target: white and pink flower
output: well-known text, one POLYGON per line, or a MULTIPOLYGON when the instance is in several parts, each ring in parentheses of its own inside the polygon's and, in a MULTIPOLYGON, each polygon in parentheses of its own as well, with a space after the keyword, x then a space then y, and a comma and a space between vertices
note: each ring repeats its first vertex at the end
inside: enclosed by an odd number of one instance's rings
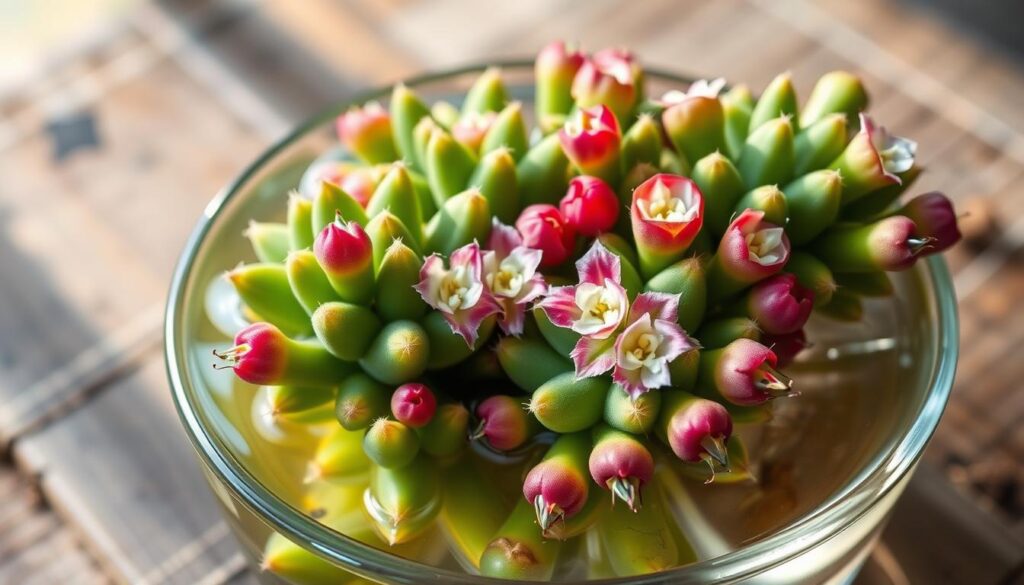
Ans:
POLYGON ((679 295, 651 292, 639 294, 632 305, 625 329, 618 335, 614 346, 615 362, 612 379, 634 398, 649 390, 671 385, 669 363, 684 353, 696 348, 697 344, 689 338, 677 322, 679 295))
POLYGON ((527 306, 543 294, 547 288, 542 275, 538 270, 543 255, 543 251, 524 246, 522 237, 515 228, 505 225, 494 218, 487 249, 483 254, 483 263, 486 286, 501 308, 500 327, 508 335, 518 336, 522 334, 527 306))
POLYGON ((420 281, 415 288, 429 306, 439 311, 449 324, 453 333, 460 335, 471 348, 478 338, 478 329, 485 319, 500 312, 502 308, 485 285, 484 278, 483 256, 478 244, 474 242, 452 251, 447 269, 442 258, 436 253, 426 259, 420 271, 420 281))

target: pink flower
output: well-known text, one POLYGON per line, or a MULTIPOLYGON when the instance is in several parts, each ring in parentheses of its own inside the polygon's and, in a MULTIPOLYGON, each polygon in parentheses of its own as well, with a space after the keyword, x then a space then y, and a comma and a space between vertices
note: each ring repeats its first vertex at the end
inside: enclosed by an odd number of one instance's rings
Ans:
POLYGON ((615 362, 613 333, 617 331, 628 313, 629 303, 627 293, 620 283, 621 267, 619 258, 605 248, 598 240, 576 264, 580 280, 578 285, 550 288, 547 295, 539 304, 554 325, 570 329, 582 335, 571 355, 576 366, 576 375, 581 378, 598 375, 612 368, 615 362))
POLYGON ((917 142, 890 134, 885 127, 875 125, 871 117, 860 113, 861 132, 866 134, 879 158, 884 172, 891 177, 898 183, 900 179, 896 175, 907 171, 913 166, 917 148, 917 142))
POLYGON ((494 219, 488 245, 490 249, 484 252, 483 263, 486 284, 490 292, 501 307, 502 312, 499 324, 503 331, 509 335, 519 336, 523 331, 525 312, 528 304, 544 294, 547 288, 542 275, 538 270, 543 253, 539 250, 524 246, 522 238, 514 228, 505 225, 494 219))
POLYGON ((614 345, 615 363, 612 379, 634 398, 649 390, 666 386, 671 384, 668 364, 680 355, 697 347, 696 343, 689 338, 677 322, 679 295, 649 292, 638 295, 632 305, 626 327, 618 337, 614 345))
POLYGON ((501 311, 501 307, 488 290, 483 281, 483 260, 479 245, 474 242, 457 249, 451 254, 448 269, 438 254, 433 254, 425 260, 420 272, 420 281, 415 288, 429 306, 441 312, 455 334, 461 335, 469 346, 473 347, 476 341, 480 324, 487 318, 501 311))
POLYGON ((570 181, 567 193, 560 203, 559 208, 567 223, 584 236, 594 237, 611 229, 618 219, 620 202, 613 190, 599 178, 587 176, 577 176, 570 181))
POLYGON ((575 243, 575 230, 565 220, 557 208, 547 204, 535 204, 524 209, 517 220, 515 226, 520 235, 524 246, 542 251, 541 267, 547 267, 558 266, 567 260, 573 250, 575 243))
POLYGON ((704 196, 693 181, 681 176, 669 174, 658 174, 645 181, 634 190, 631 208, 631 223, 642 265, 652 274, 662 269, 680 257, 692 243, 703 225, 704 213, 704 196))
POLYGON ((604 178, 615 178, 610 173, 617 170, 621 133, 619 124, 611 110, 601 103, 593 107, 578 109, 559 132, 559 137, 565 153, 572 163, 586 174, 600 176, 604 178))

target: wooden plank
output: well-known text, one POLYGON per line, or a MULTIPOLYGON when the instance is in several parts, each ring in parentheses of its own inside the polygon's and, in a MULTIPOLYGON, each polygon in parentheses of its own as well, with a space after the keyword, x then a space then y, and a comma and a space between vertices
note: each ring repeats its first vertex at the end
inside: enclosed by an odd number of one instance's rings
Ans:
POLYGON ((43 494, 63 518, 79 532, 119 581, 126 583, 193 583, 238 554, 235 543, 224 525, 173 410, 160 357, 152 355, 138 371, 112 385, 106 391, 56 424, 18 441, 13 452, 22 469, 39 476, 43 494), (195 544, 205 534, 207 538, 195 544))
POLYGON ((78 153, 60 164, 50 160, 48 138, 40 131, 0 157, 0 170, 7 178, 0 187, 2 216, 0 272, 19 277, 0 279, 0 327, 6 334, 0 337, 0 438, 9 439, 37 422, 65 399, 100 382, 135 352, 154 349, 159 340, 159 313, 170 272, 187 235, 213 192, 252 157, 262 141, 171 63, 160 64, 147 74, 112 90, 94 109, 102 142, 99 150, 78 153))

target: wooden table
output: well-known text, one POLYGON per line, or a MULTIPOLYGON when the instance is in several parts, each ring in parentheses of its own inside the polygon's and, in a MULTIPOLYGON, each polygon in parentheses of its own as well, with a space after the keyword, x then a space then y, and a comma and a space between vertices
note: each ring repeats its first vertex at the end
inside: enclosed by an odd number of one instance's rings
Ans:
POLYGON ((1024 558, 1024 395, 1016 383, 1024 374, 1017 348, 1024 339, 1024 311, 1018 297, 1024 288, 1024 186, 1024 73, 1016 65, 919 10, 877 0, 719 0, 715 2, 519 0, 497 4, 467 0, 227 1, 191 0, 150 4, 137 0, 74 42, 60 44, 30 76, 0 90, 0 346, 0 441, 11 458, 0 470, 0 583, 242 583, 253 582, 199 475, 169 398, 160 351, 161 311, 172 266, 187 234, 214 191, 298 120, 362 87, 393 82, 408 74, 474 61, 529 55, 551 38, 580 39, 587 47, 628 44, 649 64, 698 75, 720 75, 761 87, 777 72, 788 68, 804 96, 817 75, 834 68, 852 69, 868 79, 875 115, 896 132, 920 140, 922 161, 930 168, 919 189, 942 189, 959 201, 986 196, 1006 221, 1006 229, 982 250, 959 249, 951 254, 963 323, 960 375, 945 419, 878 552, 873 570, 895 561, 915 583, 1008 583, 1021 575, 1024 558), (56 156, 54 135, 88 131, 92 123, 100 144, 56 156))

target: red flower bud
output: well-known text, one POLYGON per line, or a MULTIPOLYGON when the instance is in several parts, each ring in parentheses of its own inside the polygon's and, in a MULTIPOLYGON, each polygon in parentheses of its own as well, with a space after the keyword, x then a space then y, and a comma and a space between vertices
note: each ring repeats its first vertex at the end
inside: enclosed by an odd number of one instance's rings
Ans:
POLYGON ((571 225, 567 223, 558 209, 551 205, 545 204, 535 204, 524 209, 517 220, 515 225, 523 239, 523 245, 529 248, 538 249, 543 252, 541 267, 547 267, 556 266, 566 261, 572 253, 575 242, 575 231, 571 225))
POLYGON ((701 357, 701 368, 710 370, 712 382, 719 393, 729 402, 742 406, 754 406, 762 404, 771 399, 792 394, 792 381, 776 369, 778 361, 776 354, 769 348, 753 340, 742 338, 734 341, 723 349, 709 351, 707 361, 703 353, 701 357))
POLYGON ((759 282, 751 290, 747 298, 747 308, 749 316, 767 333, 778 335, 793 333, 800 330, 808 319, 813 308, 814 292, 799 285, 795 276, 789 273, 781 273, 759 282))
POLYGON ((789 366, 800 352, 809 347, 809 344, 803 329, 796 331, 797 332, 781 335, 763 335, 761 341, 774 351, 777 357, 777 366, 780 368, 785 368, 789 366))
POLYGON ((412 428, 424 427, 433 418, 437 405, 436 398, 432 392, 426 385, 418 383, 407 383, 397 388, 391 399, 391 410, 397 420, 412 428))
POLYGON ((668 174, 658 174, 645 181, 634 190, 631 208, 631 223, 641 261, 642 270, 650 277, 681 257, 694 240, 703 225, 704 207, 704 196, 693 181, 685 177, 668 174))
POLYGON ((733 428, 733 422, 727 409, 719 403, 701 398, 692 398, 687 400, 672 415, 668 422, 666 435, 670 447, 675 455, 684 462, 699 463, 708 456, 721 457, 725 452, 724 448, 714 449, 718 445, 724 446, 731 436, 733 428), (712 447, 715 453, 710 453, 707 447, 712 447))
POLYGON ((344 222, 339 219, 327 225, 317 237, 314 243, 314 253, 321 267, 330 275, 344 275, 359 271, 372 264, 372 246, 370 238, 359 224, 355 222, 344 222))
POLYGON ((336 122, 336 128, 339 139, 349 150, 364 160, 371 163, 387 162, 397 159, 397 153, 393 141, 390 117, 387 111, 377 102, 371 102, 362 107, 353 107, 339 117, 336 122))
POLYGON ((580 50, 570 50, 563 41, 553 41, 546 46, 538 53, 535 64, 536 76, 545 78, 550 77, 573 78, 585 61, 585 55, 580 50))
POLYGON ((641 74, 639 66, 628 51, 617 49, 604 49, 596 53, 584 62, 577 73, 572 86, 572 95, 580 108, 591 107, 600 104, 607 105, 620 120, 625 120, 635 105, 639 93, 637 87, 641 74))
POLYGON ((939 192, 930 192, 918 196, 909 201, 898 213, 911 219, 915 225, 913 235, 919 238, 931 238, 928 253, 935 253, 944 251, 952 246, 962 238, 957 222, 957 218, 951 201, 943 194, 939 192))
POLYGON ((618 218, 620 202, 613 190, 603 181, 595 177, 579 176, 570 181, 567 193, 560 203, 559 209, 566 222, 574 229, 585 236, 593 237, 610 230, 615 224, 618 218))
POLYGON ((234 339, 235 346, 223 352, 214 352, 217 357, 228 362, 238 377, 247 382, 254 384, 274 384, 286 366, 289 339, 276 327, 268 323, 261 322, 250 325, 239 332, 234 339))
POLYGON ((598 176, 613 183, 618 180, 618 159, 621 140, 621 132, 619 124, 611 110, 600 104, 590 108, 579 108, 558 134, 564 151, 571 162, 585 174, 598 176))
POLYGON ((480 422, 472 438, 485 439, 492 448, 501 451, 510 451, 521 446, 530 438, 532 430, 529 419, 529 414, 523 409, 522 401, 505 395, 497 395, 485 399, 477 405, 475 413, 480 422))

